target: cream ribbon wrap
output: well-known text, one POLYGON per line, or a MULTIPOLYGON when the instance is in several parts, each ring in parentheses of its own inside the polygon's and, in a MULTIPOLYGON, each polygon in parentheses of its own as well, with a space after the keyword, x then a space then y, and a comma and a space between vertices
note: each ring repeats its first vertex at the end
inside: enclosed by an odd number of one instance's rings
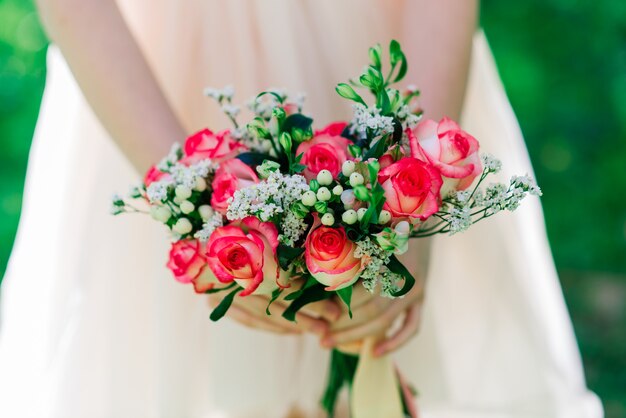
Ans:
POLYGON ((352 418, 404 418, 403 408, 396 371, 392 360, 389 356, 375 357, 372 352, 378 337, 370 337, 365 339, 361 349, 359 360, 353 382, 350 403, 352 418))

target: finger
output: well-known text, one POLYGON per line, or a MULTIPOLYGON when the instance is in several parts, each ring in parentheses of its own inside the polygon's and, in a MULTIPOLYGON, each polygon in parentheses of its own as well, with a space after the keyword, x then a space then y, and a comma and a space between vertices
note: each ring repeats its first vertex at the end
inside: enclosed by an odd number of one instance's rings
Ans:
POLYGON ((322 345, 328 347, 344 344, 360 340, 373 335, 383 334, 390 326, 396 317, 406 308, 404 304, 397 303, 392 305, 379 316, 372 320, 344 330, 331 333, 323 338, 322 345))
MULTIPOLYGON (((301 330, 294 324, 279 317, 269 316, 264 312, 267 305, 267 300, 259 296, 248 296, 243 299, 239 298, 235 298, 226 315, 248 327, 262 329, 268 331, 282 333, 301 333, 301 330)), ((213 309, 220 303, 222 298, 218 295, 210 295, 209 300, 209 304, 213 309)))
POLYGON ((282 334, 295 333, 299 333, 298 330, 291 329, 287 326, 283 325, 279 325, 265 318, 258 317, 240 306, 232 305, 228 312, 228 317, 247 327, 282 334))
POLYGON ((310 316, 314 317, 318 317, 326 320, 330 322, 337 321, 341 316, 343 312, 342 308, 336 300, 327 299, 327 300, 320 301, 308 304, 303 307, 300 312, 302 312, 310 316))
POLYGON ((353 315, 351 319, 347 313, 347 312, 336 321, 334 321, 331 325, 332 332, 336 332, 360 325, 369 322, 378 317, 387 310, 389 306, 393 301, 388 298, 383 298, 379 296, 375 297, 359 307, 352 309, 353 315))
POLYGON ((407 311, 402 326, 391 336, 385 340, 377 344, 374 350, 374 356, 380 356, 389 353, 398 349, 408 342, 419 330, 419 328, 421 313, 420 305, 412 305, 407 311))
POLYGON ((281 301, 275 301, 269 309, 273 312, 271 317, 280 323, 286 323, 302 332, 303 331, 312 333, 319 336, 323 335, 328 331, 329 325, 325 320, 318 318, 302 311, 298 311, 295 316, 295 323, 283 318, 282 315, 287 307, 288 306, 281 301))

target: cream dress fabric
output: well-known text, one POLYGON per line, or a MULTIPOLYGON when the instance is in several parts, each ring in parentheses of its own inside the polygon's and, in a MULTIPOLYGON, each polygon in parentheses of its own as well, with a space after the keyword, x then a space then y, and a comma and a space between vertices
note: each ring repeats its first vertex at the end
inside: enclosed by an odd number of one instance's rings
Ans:
MULTIPOLYGON (((0 348, 0 416, 10 418, 181 418, 282 417, 294 406, 308 416, 315 416, 328 360, 314 338, 280 337, 246 329, 228 320, 210 324, 206 300, 174 281, 164 266, 168 247, 166 230, 145 217, 113 217, 108 214, 110 194, 127 190, 139 178, 90 111, 57 48, 49 48, 48 81, 30 158, 23 212, 16 244, 2 289, 0 348)), ((461 235, 435 239, 422 329, 418 337, 394 356, 402 369, 420 391, 419 403, 423 418, 598 418, 603 415, 598 399, 586 389, 580 358, 546 239, 539 200, 531 198, 515 214, 502 214, 461 235)), ((225 118, 217 115, 216 106, 201 95, 203 87, 235 83, 241 101, 268 86, 308 92, 307 109, 321 123, 349 116, 350 106, 334 94, 333 86, 358 72, 365 62, 367 46, 397 37, 408 50, 411 42, 401 37, 404 2, 360 1, 127 0, 120 5, 174 107, 189 130, 227 127, 225 118)), ((463 126, 481 141, 482 148, 504 160, 503 178, 532 170, 520 131, 500 82, 483 34, 476 35, 463 126)))

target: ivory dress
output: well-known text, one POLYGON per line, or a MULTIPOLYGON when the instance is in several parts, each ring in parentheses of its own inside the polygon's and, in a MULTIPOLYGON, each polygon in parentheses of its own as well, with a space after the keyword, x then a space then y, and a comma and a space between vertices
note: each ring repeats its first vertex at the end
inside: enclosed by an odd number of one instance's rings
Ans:
MULTIPOLYGON (((314 338, 276 336, 244 328, 229 320, 211 324, 205 299, 194 294, 192 288, 176 283, 164 266, 168 248, 167 231, 146 217, 111 217, 108 212, 111 193, 122 192, 139 178, 91 112, 57 48, 49 48, 48 79, 29 163, 23 211, 17 239, 2 290, 0 348, 0 417, 75 418, 281 418, 296 407, 304 416, 316 416, 328 358, 314 338)), ((547 242, 539 200, 531 197, 513 214, 503 214, 453 237, 435 239, 421 333, 395 356, 402 370, 421 392, 418 400, 423 418, 599 418, 603 413, 598 399, 586 389, 580 357, 547 242)), ((306 108, 320 124, 350 116, 350 105, 334 93, 334 85, 356 74, 366 62, 366 47, 397 37, 408 50, 412 42, 402 37, 404 2, 362 1, 226 0, 121 0, 124 13, 166 93, 189 131, 208 126, 217 130, 228 126, 215 105, 201 95, 204 87, 236 84, 238 98, 243 101, 262 89, 275 86, 308 93, 306 108)), ((475 38, 463 126, 481 141, 482 149, 500 157, 504 166, 503 178, 532 171, 520 130, 502 87, 483 34, 475 38)))

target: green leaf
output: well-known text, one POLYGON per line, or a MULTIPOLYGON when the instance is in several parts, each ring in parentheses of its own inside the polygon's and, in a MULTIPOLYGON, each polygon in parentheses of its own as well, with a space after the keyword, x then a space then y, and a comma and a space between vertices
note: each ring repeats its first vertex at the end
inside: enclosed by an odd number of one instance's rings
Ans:
POLYGON ((344 385, 352 386, 358 363, 360 357, 353 355, 343 353, 337 350, 333 349, 331 353, 330 364, 328 368, 328 375, 327 384, 321 402, 322 406, 329 418, 333 418, 337 399, 344 385))
POLYGON ((377 105, 381 110, 381 115, 385 115, 389 113, 391 108, 391 104, 386 90, 384 89, 383 89, 378 92, 377 97, 377 105))
POLYGON ((401 49, 401 47, 398 41, 396 40, 391 40, 389 48, 390 60, 391 65, 394 66, 399 62, 404 54, 403 53, 401 49))
POLYGON ((223 317, 226 313, 230 307, 237 293, 238 293, 243 289, 239 286, 238 286, 223 298, 217 307, 213 310, 210 316, 211 321, 217 321, 223 317))
POLYGON ((376 142, 373 147, 368 150, 363 157, 363 161, 366 161, 371 158, 380 158, 384 153, 387 149, 387 141, 385 136, 376 142))
POLYGON ((296 174, 300 173, 305 170, 307 166, 302 164, 293 164, 290 166, 290 170, 292 174, 296 174))
POLYGON ((332 292, 326 291, 324 286, 318 283, 306 289, 296 298, 292 302, 284 312, 282 316, 286 319, 295 322, 296 313, 307 304, 331 298, 335 294, 332 292))
POLYGON ((282 288, 278 288, 273 291, 270 299, 266 308, 266 314, 271 316, 270 307, 274 301, 275 302, 278 299, 283 291, 283 289, 282 288))
POLYGON ((295 113, 287 117, 284 121, 282 125, 282 131, 291 133, 293 135, 292 129, 296 128, 305 132, 311 129, 313 119, 310 118, 299 113, 295 113))
POLYGON ((411 290, 414 285, 416 280, 407 268, 399 261, 395 255, 391 255, 389 263, 388 262, 387 266, 391 271, 404 277, 405 281, 404 285, 401 289, 396 292, 392 294, 395 298, 407 294, 411 290))
POLYGON ((376 185, 378 173, 380 169, 380 165, 378 161, 372 161, 367 164, 368 168, 370 184, 374 185, 375 183, 376 185))
POLYGON ((293 292, 286 295, 284 299, 288 301, 294 300, 301 296, 304 291, 318 283, 313 277, 309 276, 302 286, 298 291, 293 292))
POLYGON ((349 85, 345 83, 339 83, 336 87, 336 91, 340 96, 345 98, 362 104, 366 106, 365 102, 360 95, 357 94, 353 88, 349 85))
POLYGON ((280 267, 284 270, 288 270, 289 267, 292 261, 299 257, 304 251, 304 248, 292 247, 283 244, 279 244, 277 250, 277 254, 280 267))
POLYGON ((344 303, 348 309, 349 317, 352 318, 351 303, 351 302, 353 287, 352 285, 351 285, 344 288, 337 290, 336 292, 339 297, 344 303))
POLYGON ((234 281, 233 283, 225 287, 217 288, 210 289, 204 292, 206 294, 213 294, 222 292, 228 290, 232 289, 234 286, 238 286, 237 285, 234 281))
POLYGON ((408 64, 405 56, 402 53, 401 64, 399 71, 394 80, 394 82, 398 82, 402 80, 405 76, 407 72, 408 68, 408 64))
POLYGON ((266 154, 259 153, 253 152, 245 152, 236 156, 235 158, 240 159, 244 163, 249 166, 257 166, 262 164, 264 160, 268 160, 272 161, 277 162, 274 158, 270 157, 266 154))
POLYGON ((283 102, 283 97, 282 97, 278 94, 276 92, 270 91, 266 91, 262 92, 256 96, 256 99, 258 99, 264 96, 265 95, 269 95, 267 94, 274 96, 278 102, 282 104, 283 102))

